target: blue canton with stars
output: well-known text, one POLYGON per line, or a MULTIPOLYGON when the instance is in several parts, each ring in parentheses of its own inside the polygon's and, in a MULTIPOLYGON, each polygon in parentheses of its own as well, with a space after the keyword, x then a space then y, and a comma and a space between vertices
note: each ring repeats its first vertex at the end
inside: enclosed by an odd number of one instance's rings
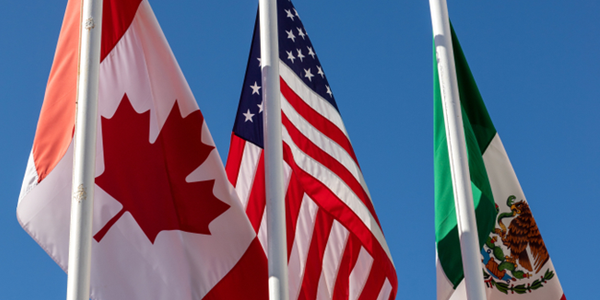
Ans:
MULTIPOLYGON (((277 0, 278 18, 279 58, 304 81, 305 84, 327 101, 337 110, 337 106, 322 67, 296 10, 290 0, 277 0)), ((260 60, 260 39, 259 16, 257 15, 254 31, 252 44, 242 91, 233 130, 234 134, 258 146, 263 148, 263 111, 260 60)))

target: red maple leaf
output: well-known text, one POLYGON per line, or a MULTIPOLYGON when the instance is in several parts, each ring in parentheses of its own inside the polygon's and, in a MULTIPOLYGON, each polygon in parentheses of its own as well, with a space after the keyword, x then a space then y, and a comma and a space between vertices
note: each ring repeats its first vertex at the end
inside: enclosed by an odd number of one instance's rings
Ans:
POLYGON ((113 117, 109 119, 102 117, 102 128, 105 170, 96 180, 96 184, 122 204, 123 208, 93 237, 99 242, 120 217, 126 212, 130 213, 151 242, 154 243, 158 233, 164 230, 178 230, 201 234, 211 234, 207 225, 228 209, 229 205, 216 198, 213 193, 214 180, 195 182, 186 182, 185 178, 205 161, 214 147, 201 143, 202 133, 203 117, 199 110, 194 112, 183 118, 180 113, 178 102, 175 103, 155 143, 149 143, 150 110, 139 114, 134 110, 126 94, 125 94, 113 117))

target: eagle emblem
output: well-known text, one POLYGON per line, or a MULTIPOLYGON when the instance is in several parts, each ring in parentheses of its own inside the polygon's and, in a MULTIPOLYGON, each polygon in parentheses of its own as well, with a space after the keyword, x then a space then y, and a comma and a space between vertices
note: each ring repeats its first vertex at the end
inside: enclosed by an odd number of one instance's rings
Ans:
POLYGON ((506 204, 510 211, 501 213, 497 204, 496 208, 499 213, 496 222, 496 226, 482 249, 482 261, 484 265, 484 279, 489 288, 495 287, 506 295, 508 292, 522 294, 542 287, 546 282, 554 277, 554 272, 549 269, 542 275, 540 273, 549 259, 549 255, 536 223, 527 202, 523 199, 515 203, 516 197, 512 195, 507 198, 506 204), (514 285, 521 280, 525 280, 527 283, 514 285), (508 222, 508 228, 504 223, 508 222), (537 278, 532 282, 533 278, 537 278))

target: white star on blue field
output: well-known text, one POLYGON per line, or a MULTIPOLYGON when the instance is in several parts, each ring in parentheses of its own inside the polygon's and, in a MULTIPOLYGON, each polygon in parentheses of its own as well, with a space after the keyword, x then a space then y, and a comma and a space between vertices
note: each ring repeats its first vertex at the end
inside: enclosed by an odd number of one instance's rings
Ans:
MULTIPOLYGON (((533 2, 523 1, 448 1, 450 16, 478 86, 522 186, 549 252, 567 299, 596 299, 596 250, 599 246, 597 214, 600 210, 600 88, 600 20, 600 2, 594 0, 533 2)), ((361 167, 397 269, 399 286, 397 299, 435 299, 435 241, 433 196, 433 82, 432 31, 428 1, 341 1, 294 0, 296 10, 285 11, 285 17, 302 21, 303 28, 289 28, 284 38, 299 44, 310 36, 311 45, 286 49, 284 60, 302 67, 300 76, 305 82, 326 81, 320 96, 335 99, 361 167)), ((16 218, 16 206, 39 115, 67 1, 34 1, 3 1, 0 13, 0 185, 3 192, 0 209, 0 299, 65 299, 67 276, 19 225, 16 218)), ((254 124, 262 117, 261 82, 243 86, 246 66, 260 66, 260 60, 248 60, 258 1, 177 1, 149 0, 202 111, 222 159, 227 159, 230 138, 242 88, 250 89, 257 102, 241 117, 254 124)))

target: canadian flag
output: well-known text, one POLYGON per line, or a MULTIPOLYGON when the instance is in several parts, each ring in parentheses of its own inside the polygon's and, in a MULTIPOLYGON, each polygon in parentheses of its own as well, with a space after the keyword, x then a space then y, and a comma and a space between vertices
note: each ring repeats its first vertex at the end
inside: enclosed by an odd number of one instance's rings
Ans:
MULTIPOLYGON (((266 257, 232 187, 228 181, 220 158, 202 115, 148 2, 137 0, 104 0, 99 84, 94 203, 91 280, 91 299, 265 299, 267 295, 266 257)), ((40 117, 17 208, 17 216, 22 226, 63 269, 67 271, 73 157, 72 153, 76 103, 77 66, 80 23, 80 0, 69 0, 63 23, 40 117)))

